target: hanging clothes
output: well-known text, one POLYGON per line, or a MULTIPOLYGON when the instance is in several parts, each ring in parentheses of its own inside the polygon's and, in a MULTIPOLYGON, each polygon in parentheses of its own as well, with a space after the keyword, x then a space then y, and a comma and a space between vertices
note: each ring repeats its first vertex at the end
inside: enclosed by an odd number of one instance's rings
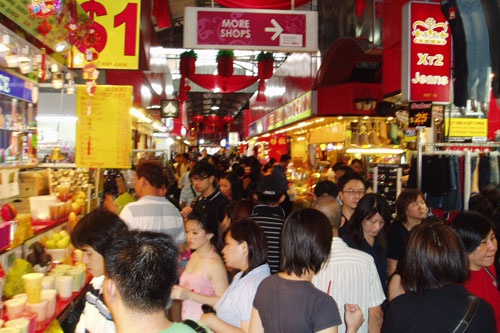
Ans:
POLYGON ((445 195, 451 191, 450 161, 449 156, 435 155, 428 155, 423 157, 422 162, 422 192, 437 196, 445 195))
POLYGON ((460 162, 461 160, 460 156, 446 156, 446 158, 441 158, 441 160, 447 160, 449 169, 450 181, 450 191, 444 194, 434 195, 430 193, 427 194, 426 201, 428 206, 433 208, 437 208, 442 210, 447 211, 461 210, 463 206, 462 191, 462 167, 460 162))
POLYGON ((490 161, 491 159, 489 154, 485 154, 480 156, 479 161, 479 191, 483 190, 486 186, 490 184, 491 178, 491 168, 490 161))

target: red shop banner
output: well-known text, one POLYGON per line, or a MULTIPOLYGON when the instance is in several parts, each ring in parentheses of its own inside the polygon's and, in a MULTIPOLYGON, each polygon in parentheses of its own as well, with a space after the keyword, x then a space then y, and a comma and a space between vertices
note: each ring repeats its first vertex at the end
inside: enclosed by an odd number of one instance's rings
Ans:
POLYGON ((451 68, 452 56, 451 33, 448 23, 442 13, 439 3, 417 2, 412 1, 405 4, 403 8, 402 65, 402 96, 404 101, 431 101, 436 104, 446 104, 451 102, 451 68))

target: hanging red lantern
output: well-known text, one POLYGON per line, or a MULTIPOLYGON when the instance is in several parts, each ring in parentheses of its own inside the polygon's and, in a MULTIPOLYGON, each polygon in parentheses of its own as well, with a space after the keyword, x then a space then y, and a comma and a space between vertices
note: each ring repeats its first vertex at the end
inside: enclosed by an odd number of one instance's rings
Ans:
POLYGON ((259 79, 264 80, 262 79, 267 79, 271 78, 273 74, 274 64, 274 60, 271 58, 265 58, 259 61, 258 62, 258 75, 259 79))
POLYGON ((182 53, 181 52, 180 59, 179 69, 181 75, 189 78, 191 76, 195 74, 196 66, 195 64, 197 57, 196 53, 192 50, 190 51, 186 51, 182 53))
POLYGON ((231 125, 234 121, 234 117, 230 115, 226 115, 223 119, 223 123, 227 125, 227 129, 229 133, 231 126, 231 125))
POLYGON ((200 125, 204 120, 205 117, 202 115, 201 115, 198 114, 193 116, 193 120, 196 125, 197 129, 198 132, 200 128, 200 125))
POLYGON ((213 131, 220 123, 220 119, 217 115, 213 114, 207 117, 207 123, 212 129, 213 131))
POLYGON ((222 50, 218 52, 216 59, 217 63, 218 75, 221 77, 225 78, 230 77, 233 75, 233 71, 234 53, 233 51, 223 50, 222 50))

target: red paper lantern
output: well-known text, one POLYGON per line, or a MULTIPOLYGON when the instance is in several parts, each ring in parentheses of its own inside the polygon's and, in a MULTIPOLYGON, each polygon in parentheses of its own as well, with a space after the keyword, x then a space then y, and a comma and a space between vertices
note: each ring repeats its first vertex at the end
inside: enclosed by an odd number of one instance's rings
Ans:
POLYGON ((215 132, 215 128, 220 125, 221 125, 221 118, 214 114, 213 114, 207 117, 207 125, 210 126, 215 132))
POLYGON ((266 58, 268 59, 263 59, 258 62, 258 75, 259 79, 268 79, 272 77, 273 75, 274 64, 274 60, 271 58, 266 58))
POLYGON ((198 123, 198 124, 203 122, 205 117, 202 115, 196 114, 198 115, 194 115, 193 117, 193 121, 196 123, 198 123))
POLYGON ((196 66, 195 67, 196 58, 189 56, 184 56, 180 58, 180 63, 179 67, 180 73, 181 75, 189 78, 190 76, 195 74, 196 66))
POLYGON ((233 75, 233 57, 226 55, 222 56, 220 56, 217 61, 217 65, 218 73, 219 76, 225 78, 229 77, 233 75))
POLYGON ((232 124, 234 121, 234 117, 229 115, 226 115, 223 119, 224 124, 232 124))

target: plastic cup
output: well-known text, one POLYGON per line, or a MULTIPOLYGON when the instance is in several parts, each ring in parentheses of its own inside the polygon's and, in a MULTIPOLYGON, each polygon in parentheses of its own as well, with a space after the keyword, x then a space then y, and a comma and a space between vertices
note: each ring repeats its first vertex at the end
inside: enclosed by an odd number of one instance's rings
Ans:
POLYGON ((74 262, 83 262, 83 254, 84 254, 82 250, 76 249, 73 252, 73 258, 74 262))
POLYGON ((55 315, 56 303, 57 290, 51 289, 49 290, 42 290, 42 296, 41 294, 42 300, 47 300, 47 308, 46 317, 47 319, 51 318, 55 315))
POLYGON ((63 300, 71 299, 72 295, 73 291, 72 292, 73 277, 71 276, 60 276, 56 278, 56 281, 58 289, 57 289, 59 297, 63 300))
POLYGON ((5 328, 0 328, 0 333, 21 333, 21 330, 19 328, 13 327, 3 327, 5 328))
POLYGON ((60 214, 60 207, 64 204, 62 203, 54 203, 49 205, 50 219, 50 220, 55 221, 59 220, 59 219, 63 217, 60 214))
POLYGON ((27 295, 26 293, 22 293, 20 294, 15 295, 11 298, 16 299, 25 299, 23 300, 27 301, 27 295))
POLYGON ((26 299, 21 298, 17 298, 17 299, 13 298, 4 302, 6 309, 7 316, 10 320, 19 318, 21 313, 24 311, 24 307, 26 303, 26 299))
POLYGON ((21 333, 28 333, 29 323, 30 325, 30 320, 26 318, 17 318, 19 319, 10 320, 6 322, 5 323, 5 327, 12 327, 17 328, 19 329, 21 333))
POLYGON ((35 304, 40 303, 41 298, 42 282, 44 275, 43 273, 30 273, 22 276, 24 287, 25 292, 27 295, 27 302, 30 304, 35 304))
POLYGON ((29 312, 32 312, 37 314, 36 324, 37 326, 37 330, 41 326, 39 325, 44 323, 46 319, 48 301, 44 300, 39 303, 35 304, 31 304, 29 303, 27 304, 27 308, 29 312))
POLYGON ((72 286, 72 291, 75 292, 79 292, 80 290, 80 270, 76 267, 69 270, 68 270, 67 274, 72 277, 73 277, 72 286))
POLYGON ((59 197, 61 201, 66 201, 68 198, 70 190, 70 184, 61 184, 57 186, 57 188, 59 193, 59 197))
POLYGON ((55 282, 55 277, 53 276, 44 276, 42 280, 42 294, 44 289, 45 290, 56 289, 54 288, 55 282))
POLYGON ((21 313, 21 318, 25 318, 25 319, 29 320, 28 333, 35 333, 36 329, 36 325, 37 315, 36 313, 30 312, 24 311, 26 312, 21 313))

